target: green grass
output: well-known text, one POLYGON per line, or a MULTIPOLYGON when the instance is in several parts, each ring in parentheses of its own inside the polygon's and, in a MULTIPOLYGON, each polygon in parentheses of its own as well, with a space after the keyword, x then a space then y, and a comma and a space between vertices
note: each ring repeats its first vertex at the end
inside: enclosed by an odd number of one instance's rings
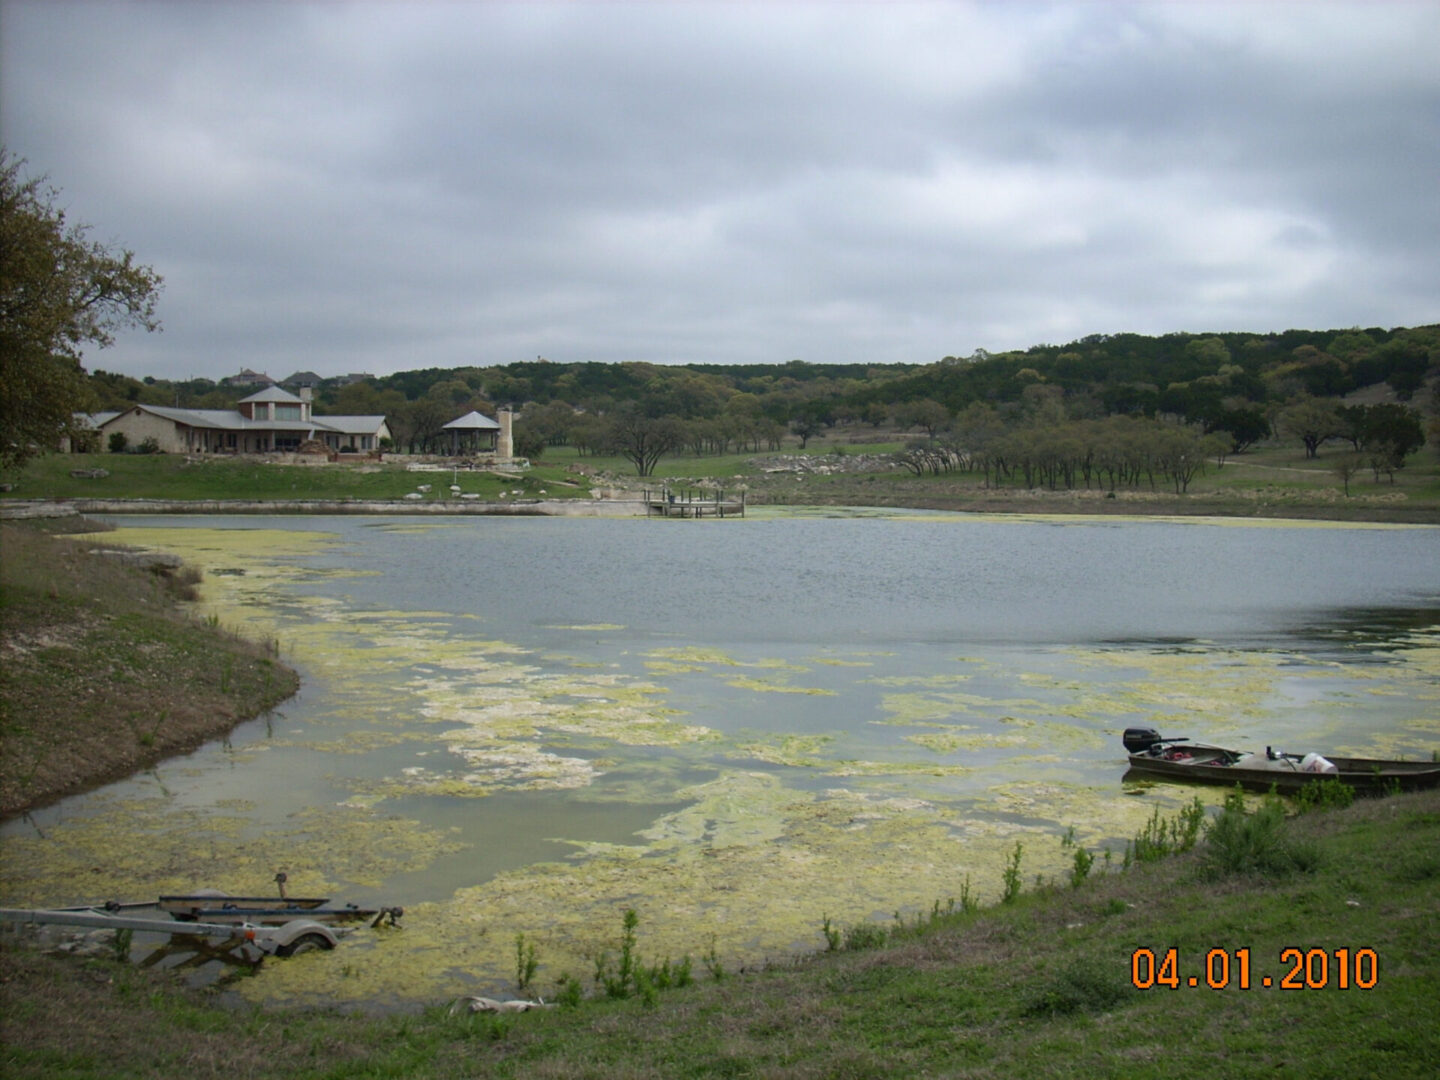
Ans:
MULTIPOLYGON (((5 1075, 17 1078, 224 1075, 231 1078, 468 1077, 876 1077, 944 1076, 1185 1077, 1429 1078, 1440 1055, 1434 1008, 1440 997, 1440 954, 1433 941, 1440 897, 1440 792, 1361 802, 1339 811, 1307 813, 1282 824, 1286 842, 1314 849, 1313 863, 1281 874, 1206 872, 1204 841, 1191 853, 1089 878, 1078 890, 1062 882, 977 914, 951 907, 871 948, 841 949, 715 980, 700 972, 690 987, 612 1000, 598 987, 580 1006, 510 1016, 450 1015, 442 1002, 410 1015, 344 1016, 327 1011, 213 1010, 191 994, 105 960, 82 967, 8 949, 0 963, 0 1019, 5 1075), (1174 949, 1176 985, 1134 986, 1136 950, 1162 957, 1174 949), (1356 986, 1353 956, 1372 949, 1379 963, 1373 988, 1356 986), (1345 949, 1350 985, 1340 989, 1335 964, 1345 949), (1250 989, 1239 988, 1241 950, 1248 950, 1250 989)), ((635 949, 645 955, 644 925, 638 926, 635 949)))
MULTIPOLYGON (((827 439, 812 439, 806 449, 801 450, 796 442, 789 442, 779 451, 750 451, 720 455, 698 455, 682 452, 664 456, 657 464, 654 475, 656 481, 675 478, 706 478, 722 483, 727 481, 750 482, 764 475, 755 461, 779 455, 823 458, 838 453, 849 455, 893 453, 903 448, 904 441, 897 439, 887 441, 852 443, 843 434, 827 439)), ((634 465, 621 456, 582 454, 571 446, 548 448, 540 462, 548 466, 577 466, 587 470, 635 477, 634 465)))
POLYGON ((484 499, 497 499, 501 492, 521 491, 525 497, 538 497, 542 488, 550 499, 589 495, 584 478, 566 474, 561 466, 540 465, 521 477, 505 477, 486 472, 408 472, 403 465, 344 462, 332 465, 282 465, 235 457, 188 459, 182 455, 52 455, 43 456, 28 465, 7 498, 135 498, 189 500, 392 500, 402 498, 422 484, 431 484, 430 499, 448 497, 452 476, 465 492, 478 494, 484 499), (97 479, 72 477, 71 470, 105 468, 111 475, 97 479))
MULTIPOLYGON (((1318 459, 1305 459, 1302 448, 1264 446, 1230 458, 1222 468, 1211 463, 1183 495, 1175 495, 1165 482, 1120 490, 1118 499, 1106 500, 1098 479, 1089 490, 1027 491, 1012 482, 987 490, 979 473, 954 472, 917 477, 903 471, 766 474, 756 463, 772 454, 736 453, 714 456, 679 453, 662 457, 652 478, 640 479, 629 462, 617 456, 580 455, 573 447, 550 448, 522 478, 479 472, 457 474, 462 489, 483 499, 588 497, 590 485, 658 486, 668 481, 701 481, 731 490, 743 486, 753 504, 910 506, 942 509, 1214 514, 1440 522, 1440 457, 1432 447, 1421 449, 1391 481, 1363 469, 1351 479, 1347 497, 1332 465, 1340 450, 1326 446, 1318 459)), ((276 465, 243 458, 219 457, 189 461, 182 455, 48 455, 28 465, 8 498, 141 498, 187 500, 399 500, 425 482, 433 486, 427 500, 448 498, 452 473, 413 473, 398 464, 342 461, 333 465, 276 465), (71 469, 107 468, 111 475, 98 479, 73 478, 71 469)), ((780 453, 825 459, 842 450, 847 455, 894 452, 904 446, 906 434, 867 429, 839 430, 801 450, 791 439, 780 453)))

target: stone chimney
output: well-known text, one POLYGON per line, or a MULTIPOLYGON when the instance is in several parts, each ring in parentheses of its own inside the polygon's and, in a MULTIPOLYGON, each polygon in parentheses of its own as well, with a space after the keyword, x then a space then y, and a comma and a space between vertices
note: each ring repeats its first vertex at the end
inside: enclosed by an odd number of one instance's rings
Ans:
POLYGON ((497 417, 500 428, 497 440, 496 456, 502 459, 508 459, 514 457, 513 448, 512 423, 513 412, 507 408, 499 410, 497 417))

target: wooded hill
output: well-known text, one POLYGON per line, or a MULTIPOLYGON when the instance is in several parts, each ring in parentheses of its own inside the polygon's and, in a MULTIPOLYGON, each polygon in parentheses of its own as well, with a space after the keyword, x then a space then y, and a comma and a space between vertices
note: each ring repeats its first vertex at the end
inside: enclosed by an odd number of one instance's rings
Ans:
MULTIPOLYGON (((435 446, 441 425, 466 411, 511 406, 521 412, 521 451, 533 455, 582 437, 599 438, 596 418, 624 413, 634 419, 671 420, 685 428, 671 430, 671 444, 723 452, 730 446, 763 448, 789 432, 803 441, 835 425, 890 425, 922 434, 932 442, 969 409, 972 429, 980 407, 991 421, 1007 425, 1049 425, 1126 416, 1189 426, 1206 435, 1227 435, 1232 453, 1283 429, 1303 440, 1358 439, 1353 415, 1348 428, 1333 410, 1347 394, 1375 387, 1375 400, 1401 404, 1424 443, 1424 422, 1438 411, 1426 381, 1440 369, 1440 323, 1413 328, 1246 333, 1093 335, 1064 345, 1037 345, 1022 351, 945 358, 933 364, 860 366, 801 362, 769 365, 682 365, 522 362, 496 366, 414 370, 357 382, 326 380, 316 390, 316 414, 385 414, 396 434, 397 448, 424 451, 435 446), (1326 401, 1325 419, 1297 422, 1294 411, 1326 401)), ((230 407, 253 388, 227 388, 205 379, 173 382, 96 371, 90 380, 102 408, 122 408, 133 402, 213 408, 230 407)))

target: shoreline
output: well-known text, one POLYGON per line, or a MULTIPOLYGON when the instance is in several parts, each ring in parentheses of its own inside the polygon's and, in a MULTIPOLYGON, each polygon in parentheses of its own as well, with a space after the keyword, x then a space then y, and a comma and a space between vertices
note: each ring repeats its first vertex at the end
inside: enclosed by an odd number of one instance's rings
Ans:
POLYGON ((8 501, 0 506, 0 519, 48 518, 104 514, 211 515, 291 515, 504 516, 645 517, 646 504, 639 498, 595 500, 516 500, 512 502, 487 502, 452 500, 410 501, 390 500, 230 500, 116 499, 45 499, 8 501))
POLYGON ((91 551, 89 541, 53 537, 44 531, 6 523, 6 609, 0 645, 6 669, 0 687, 0 821, 6 821, 191 752, 289 699, 300 689, 300 674, 280 659, 275 642, 257 642, 193 619, 182 607, 199 575, 180 567, 104 557, 91 551))
MULTIPOLYGON (((959 514, 1117 518, 1229 519, 1239 521, 1328 521, 1340 523, 1440 526, 1440 508, 1397 503, 1356 505, 1303 503, 1248 503, 1152 494, 1111 499, 1030 491, 1007 493, 993 491, 973 497, 918 495, 911 497, 827 496, 809 492, 804 500, 765 498, 768 493, 754 492, 748 506, 755 510, 847 507, 886 510, 920 510, 959 514)), ((0 501, 0 520, 52 519, 96 514, 131 515, 420 516, 584 517, 622 519, 648 516, 646 502, 638 497, 594 499, 518 499, 512 502, 364 500, 37 499, 0 501)))

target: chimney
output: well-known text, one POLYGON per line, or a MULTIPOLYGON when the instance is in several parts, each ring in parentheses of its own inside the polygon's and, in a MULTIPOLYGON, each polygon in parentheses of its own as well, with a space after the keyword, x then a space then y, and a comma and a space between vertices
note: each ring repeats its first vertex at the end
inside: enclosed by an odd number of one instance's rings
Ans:
POLYGON ((498 435, 496 453, 497 457, 504 459, 513 458, 512 422, 513 414, 509 408, 498 411, 498 419, 500 430, 498 435))

